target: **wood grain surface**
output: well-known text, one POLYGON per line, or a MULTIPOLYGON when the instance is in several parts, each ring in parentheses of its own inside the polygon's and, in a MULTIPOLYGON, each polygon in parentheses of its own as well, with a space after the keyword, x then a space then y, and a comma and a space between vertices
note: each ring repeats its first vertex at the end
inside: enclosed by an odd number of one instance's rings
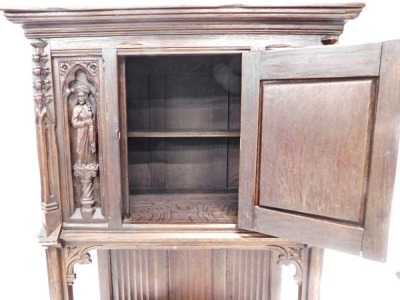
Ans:
POLYGON ((202 194, 200 193, 192 194, 188 193, 178 194, 167 194, 153 194, 131 195, 131 211, 130 218, 125 222, 134 223, 231 223, 233 224, 237 222, 237 193, 206 193, 202 194))
POLYGON ((281 34, 340 35, 347 20, 356 18, 364 6, 361 2, 350 4, 295 6, 291 5, 249 6, 238 5, 222 6, 194 6, 156 7, 139 7, 127 9, 79 9, 75 10, 55 9, 5 9, 5 15, 11 22, 24 24, 25 34, 28 38, 45 38, 91 36, 108 36, 186 34, 192 35, 199 34, 248 34, 261 33, 266 34, 277 33, 281 34))
POLYGON ((335 81, 290 82, 274 84, 264 83, 263 89, 262 126, 261 140, 259 205, 349 221, 362 224, 364 215, 365 189, 366 185, 371 124, 374 104, 375 86, 370 79, 361 80, 335 81))
POLYGON ((376 110, 376 118, 373 136, 373 143, 371 151, 371 159, 370 174, 365 215, 365 229, 362 248, 362 255, 367 258, 381 261, 385 261, 388 248, 388 243, 389 227, 396 170, 400 132, 399 128, 400 120, 400 41, 383 42, 379 92, 376 110))

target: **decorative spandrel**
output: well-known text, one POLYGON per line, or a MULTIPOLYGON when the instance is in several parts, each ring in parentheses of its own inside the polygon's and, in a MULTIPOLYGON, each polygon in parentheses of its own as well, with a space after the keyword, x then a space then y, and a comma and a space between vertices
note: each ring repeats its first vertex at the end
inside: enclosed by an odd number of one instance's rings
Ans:
POLYGON ((63 83, 63 97, 67 104, 68 112, 69 135, 71 148, 71 161, 73 172, 74 197, 75 211, 72 216, 72 219, 81 219, 85 220, 104 219, 103 215, 101 211, 99 185, 99 166, 98 143, 97 108, 99 86, 98 81, 98 61, 69 61, 59 63, 60 76, 63 83))

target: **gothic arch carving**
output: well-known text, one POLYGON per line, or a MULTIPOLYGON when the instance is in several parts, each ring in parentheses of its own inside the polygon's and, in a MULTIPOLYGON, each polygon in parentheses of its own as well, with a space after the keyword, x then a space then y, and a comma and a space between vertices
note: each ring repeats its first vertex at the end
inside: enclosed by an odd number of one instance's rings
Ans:
POLYGON ((89 220, 98 219, 104 219, 101 209, 99 185, 99 170, 97 108, 99 101, 99 73, 97 60, 84 61, 78 60, 76 61, 59 61, 59 71, 62 89, 62 97, 67 109, 70 147, 71 151, 71 161, 73 177, 73 196, 75 209, 71 219, 89 220))

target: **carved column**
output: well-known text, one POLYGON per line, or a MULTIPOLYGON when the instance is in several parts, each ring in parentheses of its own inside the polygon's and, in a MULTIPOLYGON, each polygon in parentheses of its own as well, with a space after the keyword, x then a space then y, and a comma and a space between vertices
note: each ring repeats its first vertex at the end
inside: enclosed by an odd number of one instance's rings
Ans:
POLYGON ((51 78, 51 64, 46 42, 42 40, 34 40, 30 42, 33 47, 33 83, 37 131, 38 149, 41 176, 42 198, 43 222, 45 234, 48 236, 61 224, 62 220, 59 197, 58 158, 55 129, 56 123, 54 109, 53 94, 51 78))
POLYGON ((98 169, 98 164, 89 165, 85 165, 75 164, 73 168, 74 170, 74 176, 79 177, 81 184, 82 195, 80 199, 81 208, 81 212, 84 219, 91 219, 95 211, 94 205, 96 201, 93 195, 93 178, 97 177, 98 169))

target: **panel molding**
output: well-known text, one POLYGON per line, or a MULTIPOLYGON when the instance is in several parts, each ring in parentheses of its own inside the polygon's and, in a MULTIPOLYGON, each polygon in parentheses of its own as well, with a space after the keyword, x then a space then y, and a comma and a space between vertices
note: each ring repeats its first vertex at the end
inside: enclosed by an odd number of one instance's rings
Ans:
POLYGON ((306 243, 312 246, 324 245, 326 247, 347 252, 358 255, 360 254, 363 234, 363 228, 359 226, 351 225, 310 217, 263 208, 255 206, 255 223, 252 230, 260 232, 268 232, 273 235, 280 236, 284 236, 288 239, 299 242, 306 243))
POLYGON ((262 99, 259 160, 260 167, 258 173, 260 187, 257 201, 260 206, 268 207, 345 221, 363 225, 365 196, 368 177, 368 172, 371 137, 371 129, 373 125, 377 86, 376 78, 347 78, 261 81, 263 100, 262 99), (325 95, 331 95, 329 101, 325 101, 325 95))

